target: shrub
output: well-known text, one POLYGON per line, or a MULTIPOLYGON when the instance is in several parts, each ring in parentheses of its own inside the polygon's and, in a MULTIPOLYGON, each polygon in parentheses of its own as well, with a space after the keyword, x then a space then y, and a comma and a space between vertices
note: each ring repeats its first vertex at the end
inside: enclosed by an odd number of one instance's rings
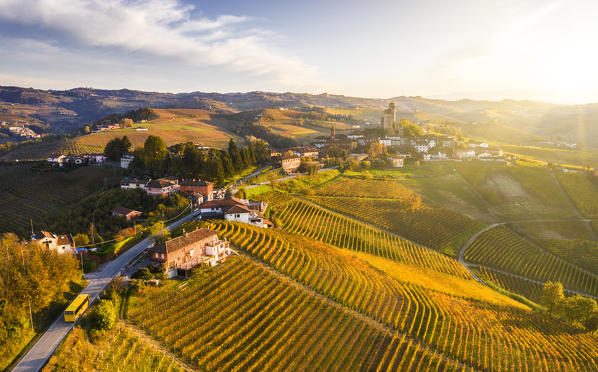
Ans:
POLYGON ((115 326, 118 314, 117 308, 114 302, 110 300, 106 299, 101 299, 95 307, 93 313, 92 317, 94 322, 94 327, 100 331, 105 330, 110 330, 115 326))

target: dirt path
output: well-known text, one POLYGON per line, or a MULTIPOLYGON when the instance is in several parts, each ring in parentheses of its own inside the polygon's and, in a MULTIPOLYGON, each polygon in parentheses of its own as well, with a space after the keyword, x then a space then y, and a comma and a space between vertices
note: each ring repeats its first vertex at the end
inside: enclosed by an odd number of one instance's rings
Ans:
MULTIPOLYGON (((237 254, 247 258, 253 263, 265 269, 270 273, 280 279, 284 282, 324 302, 328 305, 348 314, 376 328, 381 331, 391 335, 400 334, 402 337, 404 334, 399 332, 395 329, 384 324, 364 314, 354 310, 331 299, 317 292, 294 279, 280 272, 274 268, 237 248, 238 249, 230 249, 237 254)), ((405 334, 405 338, 415 344, 423 348, 427 348, 428 352, 434 355, 444 361, 453 364, 461 370, 475 370, 471 366, 451 358, 442 353, 432 349, 430 345, 423 343, 418 339, 412 336, 405 334)))

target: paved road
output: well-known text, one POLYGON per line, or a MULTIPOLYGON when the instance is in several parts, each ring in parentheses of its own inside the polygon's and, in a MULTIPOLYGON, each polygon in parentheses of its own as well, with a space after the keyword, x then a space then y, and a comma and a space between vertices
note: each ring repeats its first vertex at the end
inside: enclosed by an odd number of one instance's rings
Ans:
MULTIPOLYGON (((73 327, 75 323, 66 323, 61 315, 48 329, 14 368, 13 371, 39 371, 50 357, 61 342, 73 327)), ((88 281, 88 285, 81 293, 90 295, 90 302, 92 302, 97 298, 104 288, 128 263, 145 249, 152 246, 150 239, 146 238, 136 245, 105 265, 97 272, 86 275, 88 281)), ((167 226, 170 231, 179 225, 192 219, 194 212, 167 226)))

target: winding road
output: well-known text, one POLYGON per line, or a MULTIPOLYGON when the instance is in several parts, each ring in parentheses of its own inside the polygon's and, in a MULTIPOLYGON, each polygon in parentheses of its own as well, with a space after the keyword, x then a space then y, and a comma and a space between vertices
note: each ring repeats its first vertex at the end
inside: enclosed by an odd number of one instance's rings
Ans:
MULTIPOLYGON (((13 371, 40 371, 55 350, 70 331, 74 327, 75 323, 69 323, 65 322, 61 314, 23 357, 13 369, 13 371)), ((88 294, 91 302, 95 301, 106 286, 114 277, 118 276, 128 263, 147 248, 152 246, 149 236, 104 266, 99 271, 86 275, 88 285, 82 290, 81 294, 88 294)), ((192 213, 166 226, 170 231, 183 223, 193 219, 194 214, 192 213)))

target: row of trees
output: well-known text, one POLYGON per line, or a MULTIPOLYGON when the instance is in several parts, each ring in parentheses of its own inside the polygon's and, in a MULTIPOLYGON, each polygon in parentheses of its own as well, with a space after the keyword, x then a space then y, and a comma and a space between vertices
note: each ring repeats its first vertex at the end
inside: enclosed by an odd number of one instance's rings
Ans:
POLYGON ((256 165, 264 164, 270 157, 270 150, 266 143, 260 140, 250 141, 247 146, 239 148, 233 139, 229 140, 228 150, 206 149, 200 149, 191 142, 183 143, 172 146, 170 151, 161 137, 149 135, 145 142, 144 146, 136 149, 133 167, 146 169, 158 174, 169 174, 189 178, 198 178, 207 179, 219 182, 243 171, 249 167, 256 165))
POLYGON ((541 299, 543 304, 551 315, 559 317, 566 320, 570 323, 581 323, 591 332, 598 330, 598 306, 595 300, 590 298, 579 295, 575 295, 570 297, 565 297, 562 284, 559 282, 546 282, 543 287, 541 299))
POLYGON ((153 120, 159 117, 154 110, 149 107, 143 107, 138 109, 129 111, 124 114, 112 114, 96 121, 91 124, 91 126, 84 126, 84 132, 89 133, 93 129, 100 126, 104 125, 108 125, 116 123, 119 123, 123 126, 130 126, 133 122, 148 121, 153 120))
POLYGON ((26 246, 20 243, 16 235, 6 233, 0 239, 0 305, 0 369, 4 369, 6 365, 33 335, 33 328, 41 327, 43 321, 52 305, 66 304, 68 301, 63 294, 70 291, 72 285, 81 278, 81 272, 76 258, 72 255, 66 254, 62 255, 46 247, 32 243, 26 246))

